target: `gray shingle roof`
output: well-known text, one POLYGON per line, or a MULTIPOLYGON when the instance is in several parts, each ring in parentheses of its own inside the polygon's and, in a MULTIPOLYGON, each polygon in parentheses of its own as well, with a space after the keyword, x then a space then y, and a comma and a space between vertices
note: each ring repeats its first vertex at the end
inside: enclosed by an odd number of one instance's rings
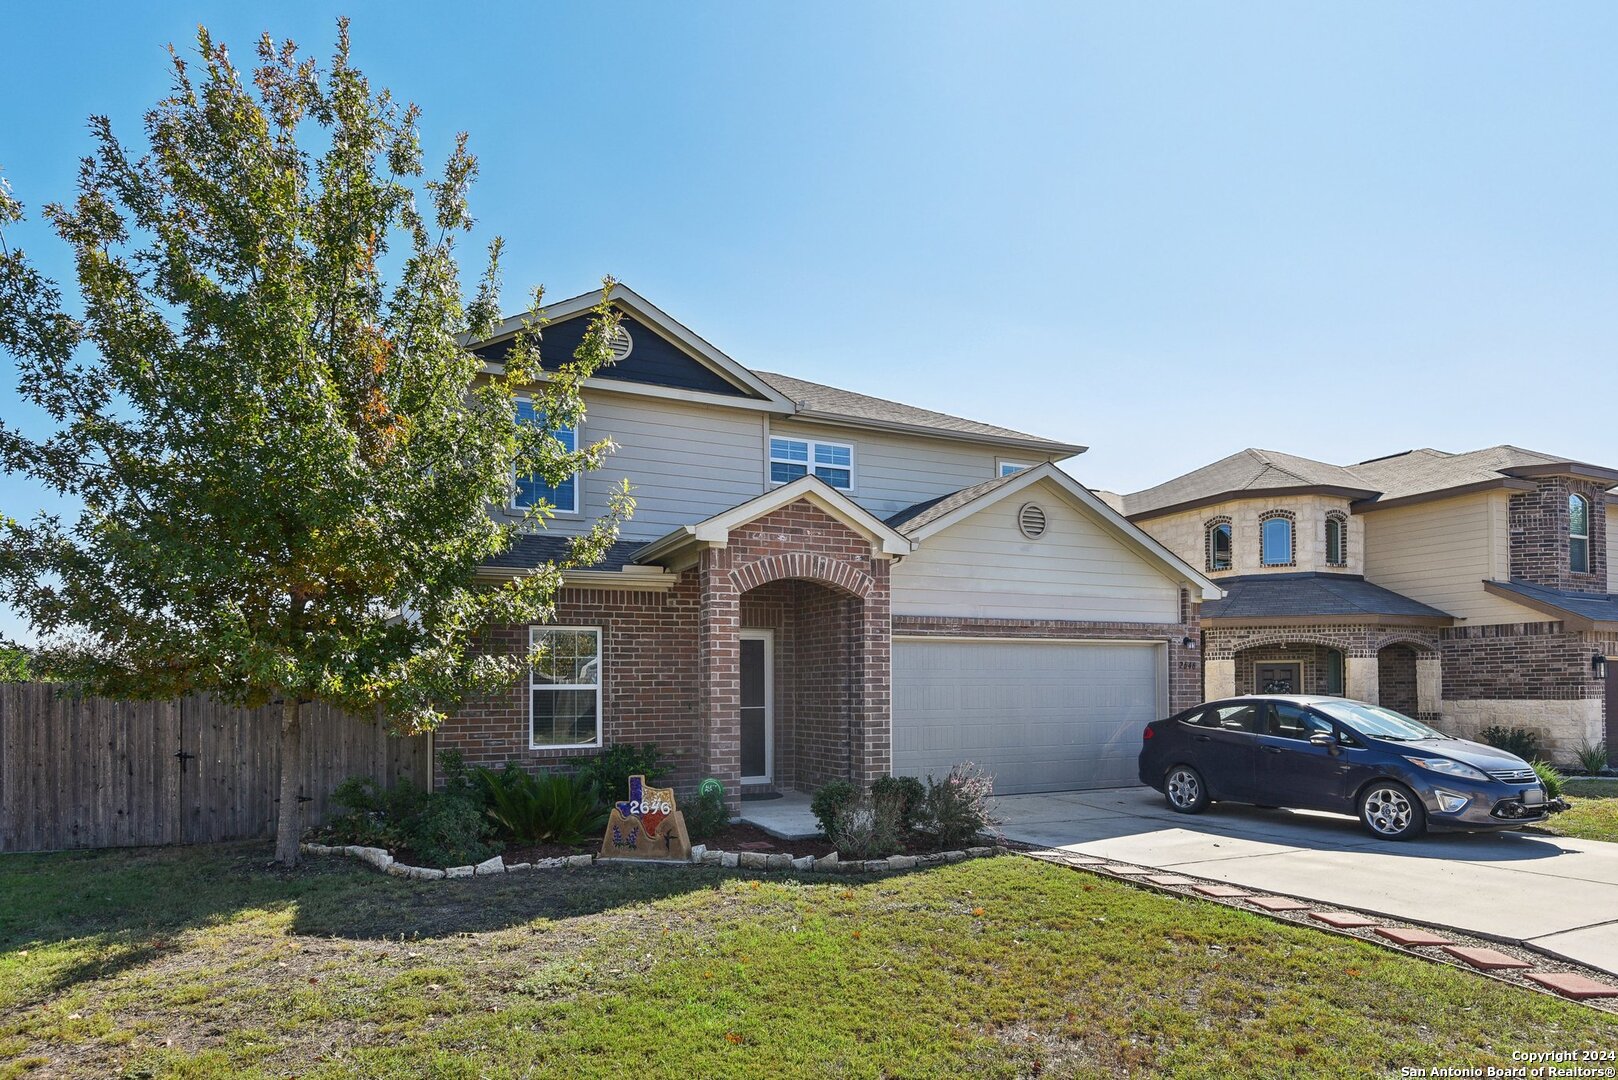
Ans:
POLYGON ((1572 460, 1508 445, 1503 445, 1462 453, 1450 453, 1430 448, 1417 449, 1344 467, 1268 450, 1247 449, 1152 488, 1123 496, 1125 516, 1136 517, 1176 506, 1217 501, 1223 498, 1288 488, 1329 488, 1341 490, 1351 499, 1375 499, 1379 502, 1501 480, 1514 469, 1560 464, 1585 465, 1572 460))
MULTIPOLYGON (((571 541, 569 537, 546 533, 520 535, 511 548, 484 563, 484 567, 504 569, 530 569, 546 563, 563 561, 569 556, 571 541)), ((627 541, 620 540, 611 545, 603 561, 588 568, 594 570, 619 570, 633 562, 632 554, 645 545, 646 541, 627 541)))
POLYGON ((942 517, 1017 478, 1018 474, 1013 473, 961 489, 947 495, 912 505, 887 518, 885 523, 907 537, 932 521, 942 517))
POLYGON ((1082 452, 1084 448, 1047 439, 1011 429, 932 411, 776 373, 754 370, 754 374, 806 410, 852 420, 903 425, 967 436, 977 435, 999 440, 1011 440, 1042 448, 1052 456, 1066 456, 1082 452))
POLYGON ((1383 501, 1501 479, 1506 469, 1563 462, 1570 460, 1508 445, 1501 445, 1463 453, 1448 453, 1430 448, 1426 448, 1364 462, 1350 467, 1353 473, 1381 492, 1383 501))
POLYGON ((1154 487, 1124 496, 1125 514, 1131 517, 1179 505, 1236 493, 1307 487, 1329 487, 1361 492, 1368 497, 1377 491, 1348 469, 1284 453, 1249 448, 1154 487))
POLYGON ((1497 587, 1538 602, 1558 608, 1580 618, 1595 622, 1618 623, 1618 595, 1570 593, 1518 581, 1492 583, 1497 587))
POLYGON ((1217 583, 1228 591, 1225 600, 1203 602, 1201 613, 1204 619, 1247 619, 1326 616, 1387 616, 1433 618, 1452 618, 1448 614, 1355 576, 1319 573, 1291 573, 1248 576, 1220 579, 1217 583))

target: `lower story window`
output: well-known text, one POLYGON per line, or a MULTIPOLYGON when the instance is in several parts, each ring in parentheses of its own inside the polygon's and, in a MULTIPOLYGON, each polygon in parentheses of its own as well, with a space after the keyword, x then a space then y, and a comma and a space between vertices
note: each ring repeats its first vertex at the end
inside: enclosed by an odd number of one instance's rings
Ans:
POLYGON ((534 655, 530 681, 530 747, 534 749, 601 746, 601 703, 600 692, 601 636, 598 628, 542 627, 531 627, 531 644, 534 655))
POLYGON ((1341 652, 1334 650, 1328 650, 1325 659, 1325 691, 1328 695, 1341 696, 1344 692, 1344 658, 1341 652))

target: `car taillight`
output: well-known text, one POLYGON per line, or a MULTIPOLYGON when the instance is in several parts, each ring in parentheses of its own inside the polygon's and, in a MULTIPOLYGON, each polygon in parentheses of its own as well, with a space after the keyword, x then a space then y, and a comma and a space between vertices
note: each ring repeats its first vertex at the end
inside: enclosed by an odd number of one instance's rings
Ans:
POLYGON ((1148 726, 1143 729, 1143 741, 1151 740, 1154 736, 1154 731, 1152 727, 1148 726))

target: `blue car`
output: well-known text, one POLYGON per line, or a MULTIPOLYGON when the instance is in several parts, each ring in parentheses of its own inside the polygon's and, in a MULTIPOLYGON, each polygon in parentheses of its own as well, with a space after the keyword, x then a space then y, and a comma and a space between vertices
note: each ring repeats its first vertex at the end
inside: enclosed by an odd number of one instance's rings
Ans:
POLYGON ((1199 814, 1214 800, 1356 814, 1372 836, 1390 840, 1412 839, 1432 828, 1476 830, 1505 829, 1544 820, 1553 807, 1531 764, 1500 749, 1451 737, 1391 709, 1342 698, 1264 694, 1209 702, 1145 727, 1139 762, 1140 781, 1164 794, 1171 810, 1199 814))

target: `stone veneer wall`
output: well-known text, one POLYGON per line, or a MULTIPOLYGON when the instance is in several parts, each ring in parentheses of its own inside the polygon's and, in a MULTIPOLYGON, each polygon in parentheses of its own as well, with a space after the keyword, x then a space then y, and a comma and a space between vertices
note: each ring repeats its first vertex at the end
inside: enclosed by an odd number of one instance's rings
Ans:
POLYGON ((1603 741, 1604 683, 1594 678, 1589 659, 1595 654, 1618 656, 1618 638, 1566 630, 1560 621, 1456 627, 1443 630, 1444 694, 1442 727, 1453 734, 1471 737, 1490 726, 1523 727, 1539 733, 1542 746, 1554 762, 1569 764, 1579 746, 1603 741))
POLYGON ((1510 575, 1514 579, 1570 592, 1607 593, 1607 504, 1609 496, 1599 483, 1567 477, 1550 477, 1539 480, 1535 491, 1512 494, 1509 501, 1510 554, 1510 575), (1570 570, 1569 499, 1574 493, 1584 496, 1590 503, 1589 573, 1578 574, 1570 570))
POLYGON ((1142 529, 1194 567, 1216 580, 1224 577, 1268 573, 1327 572, 1349 574, 1364 574, 1364 516, 1349 513, 1349 503, 1345 499, 1311 495, 1239 499, 1136 522, 1142 529), (1271 510, 1283 510, 1295 515, 1295 565, 1263 566, 1261 560, 1259 522, 1271 510), (1232 522, 1233 568, 1227 571, 1207 571, 1206 524, 1222 518, 1232 522), (1335 566, 1326 563, 1325 524, 1327 513, 1343 513, 1347 520, 1347 565, 1335 566))

